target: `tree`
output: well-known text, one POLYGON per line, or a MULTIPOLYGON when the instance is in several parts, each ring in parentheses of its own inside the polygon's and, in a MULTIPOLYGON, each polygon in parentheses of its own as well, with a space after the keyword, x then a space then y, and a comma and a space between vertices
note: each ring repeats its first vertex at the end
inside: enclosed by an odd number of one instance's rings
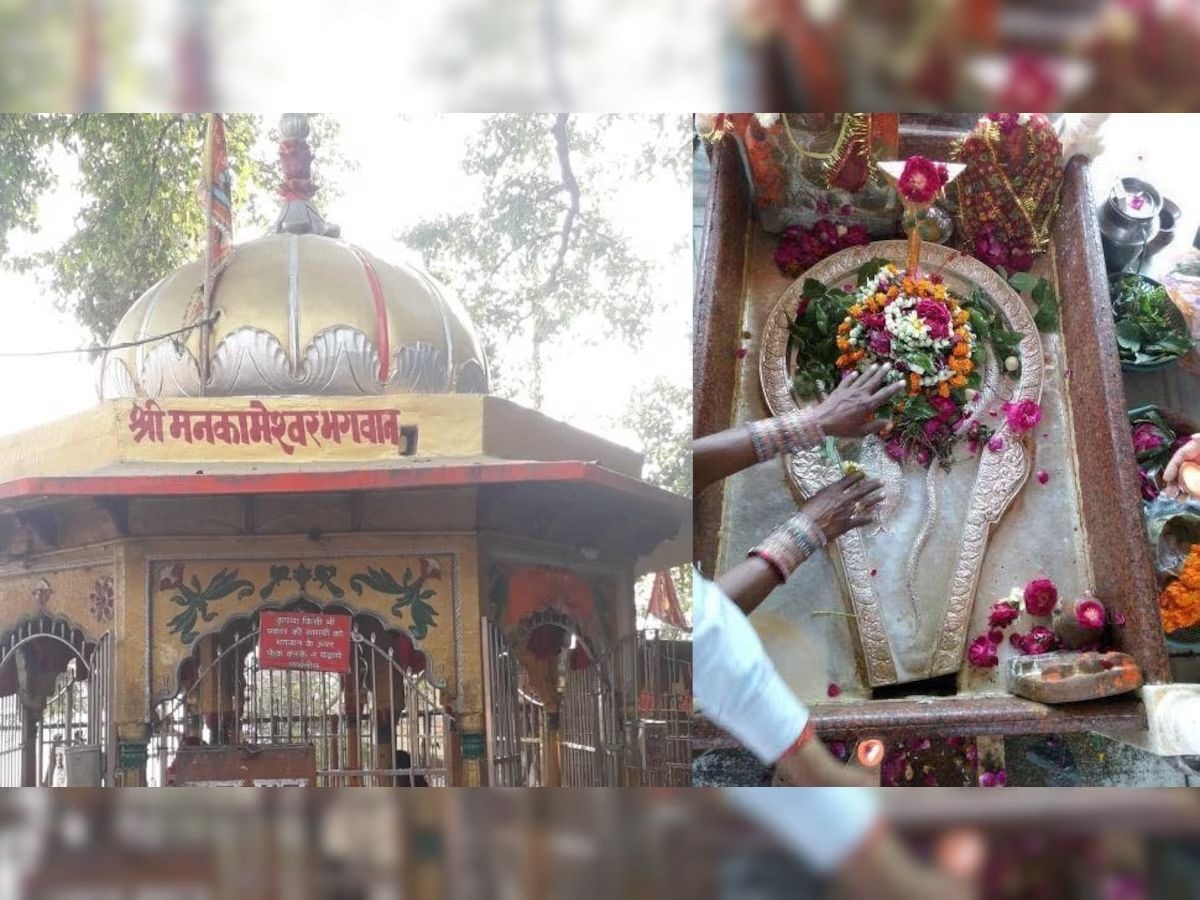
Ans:
POLYGON ((658 376, 634 394, 620 424, 638 435, 645 459, 643 477, 648 481, 667 490, 690 497, 692 492, 692 390, 658 376))
POLYGON ((489 116, 467 151, 463 170, 484 183, 476 210, 422 222, 399 235, 402 241, 421 254, 429 271, 455 289, 481 333, 490 359, 500 362, 496 349, 520 344, 528 349, 515 366, 510 352, 508 370, 494 366, 494 390, 511 398, 525 388, 535 409, 542 407, 544 352, 552 342, 587 339, 588 334, 620 339, 639 347, 647 319, 658 304, 652 289, 657 262, 642 255, 608 210, 612 200, 628 179, 662 177, 687 178, 689 132, 686 116, 578 116, 558 115, 489 116), (620 128, 626 136, 632 123, 641 143, 614 154, 613 133, 620 128))
MULTIPOLYGON (((22 271, 34 270, 44 277, 57 306, 69 310, 102 343, 138 296, 171 270, 200 255, 205 221, 195 193, 200 177, 205 123, 202 115, 98 114, 58 115, 0 114, 0 264, 22 271), (38 199, 59 184, 51 152, 62 149, 78 164, 82 202, 75 231, 62 245, 37 255, 13 257, 7 240, 13 229, 35 227, 38 199)), ((264 202, 279 180, 278 163, 265 139, 271 136, 260 116, 234 114, 225 116, 230 163, 233 169, 235 234, 265 230, 274 211, 264 202)), ((315 115, 311 144, 334 144, 339 129, 335 119, 315 115)), ((327 169, 345 166, 341 156, 327 149, 318 155, 327 169)))
MULTIPOLYGON (((681 386, 659 376, 634 394, 621 424, 638 435, 645 459, 643 477, 657 486, 690 497, 692 493, 692 393, 690 387, 681 386)), ((671 570, 681 608, 690 617, 692 606, 692 566, 684 565, 671 570)), ((669 626, 662 626, 664 636, 683 639, 686 635, 669 626)), ((639 601, 649 603, 648 579, 641 589, 639 601)))

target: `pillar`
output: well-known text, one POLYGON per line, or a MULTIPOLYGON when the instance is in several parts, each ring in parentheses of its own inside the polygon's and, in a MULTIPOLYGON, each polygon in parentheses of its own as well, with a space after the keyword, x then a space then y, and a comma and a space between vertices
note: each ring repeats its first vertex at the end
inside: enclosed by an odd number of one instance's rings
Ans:
POLYGON ((459 744, 461 748, 462 770, 462 787, 476 787, 485 786, 490 781, 490 773, 486 772, 486 743, 484 718, 480 712, 460 713, 457 718, 459 730, 459 744))
POLYGON ((546 725, 544 741, 544 751, 547 769, 546 787, 562 787, 561 758, 561 713, 558 704, 558 698, 556 694, 553 706, 547 701, 545 719, 546 725))
MULTIPOLYGON (((150 733, 150 681, 153 663, 150 658, 148 604, 148 574, 144 550, 136 543, 129 542, 118 546, 114 563, 114 646, 112 671, 110 716, 115 723, 115 745, 105 746, 106 768, 116 786, 145 786, 150 733)), ((164 671, 158 675, 165 691, 174 688, 175 673, 164 671)))

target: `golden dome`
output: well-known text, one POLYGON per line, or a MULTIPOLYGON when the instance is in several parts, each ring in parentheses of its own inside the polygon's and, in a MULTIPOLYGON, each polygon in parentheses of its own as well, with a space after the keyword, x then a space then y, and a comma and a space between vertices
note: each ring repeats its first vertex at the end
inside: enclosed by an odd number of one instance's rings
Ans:
POLYGON ((284 205, 276 222, 275 232, 232 249, 212 288, 210 323, 183 330, 203 320, 205 265, 199 260, 182 266, 153 286, 132 305, 116 328, 100 366, 100 398, 295 395, 343 395, 409 393, 487 393, 487 363, 468 316, 451 293, 425 273, 413 267, 385 262, 364 250, 339 239, 340 228, 325 222, 311 201, 315 187, 311 179, 307 119, 292 113, 281 120, 284 205), (201 386, 202 330, 207 331, 208 380, 201 386), (148 338, 175 333, 177 337, 143 342, 148 338))
MULTIPOLYGON (((235 248, 214 289, 213 308, 217 317, 210 334, 211 373, 206 396, 302 394, 346 395, 396 393, 487 393, 487 363, 468 317, 452 293, 415 267, 390 264, 344 241, 314 234, 272 234, 235 248)), ((101 361, 100 388, 101 398, 200 396, 200 327, 179 337, 111 351, 101 361)), ((203 261, 191 262, 174 271, 144 293, 127 312, 112 335, 111 346, 178 330, 197 320, 204 276, 203 261)))

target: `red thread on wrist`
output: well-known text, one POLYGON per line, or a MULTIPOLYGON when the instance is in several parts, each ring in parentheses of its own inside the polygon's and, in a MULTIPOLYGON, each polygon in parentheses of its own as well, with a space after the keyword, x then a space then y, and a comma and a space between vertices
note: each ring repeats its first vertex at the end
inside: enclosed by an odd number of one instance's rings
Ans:
POLYGON ((781 756, 779 762, 797 753, 816 736, 814 723, 810 719, 798 737, 793 743, 781 756))
POLYGON ((768 564, 779 579, 780 583, 786 583, 788 576, 785 572, 783 566, 777 561, 764 551, 756 548, 750 551, 749 556, 756 557, 762 560, 768 564))

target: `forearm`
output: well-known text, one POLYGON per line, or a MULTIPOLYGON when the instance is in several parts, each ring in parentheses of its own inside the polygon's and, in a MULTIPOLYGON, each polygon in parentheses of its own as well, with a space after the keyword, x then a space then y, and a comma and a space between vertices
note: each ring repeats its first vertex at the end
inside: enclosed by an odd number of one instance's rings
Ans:
POLYGON ((752 556, 718 577, 715 584, 747 615, 754 611, 761 603, 782 581, 777 571, 763 559, 752 556))
POLYGON ((813 409, 807 408, 784 415, 751 423, 697 439, 693 446, 693 471, 694 489, 697 493, 712 484, 753 465, 773 458, 782 453, 794 453, 814 446, 824 439, 819 417, 813 409))

